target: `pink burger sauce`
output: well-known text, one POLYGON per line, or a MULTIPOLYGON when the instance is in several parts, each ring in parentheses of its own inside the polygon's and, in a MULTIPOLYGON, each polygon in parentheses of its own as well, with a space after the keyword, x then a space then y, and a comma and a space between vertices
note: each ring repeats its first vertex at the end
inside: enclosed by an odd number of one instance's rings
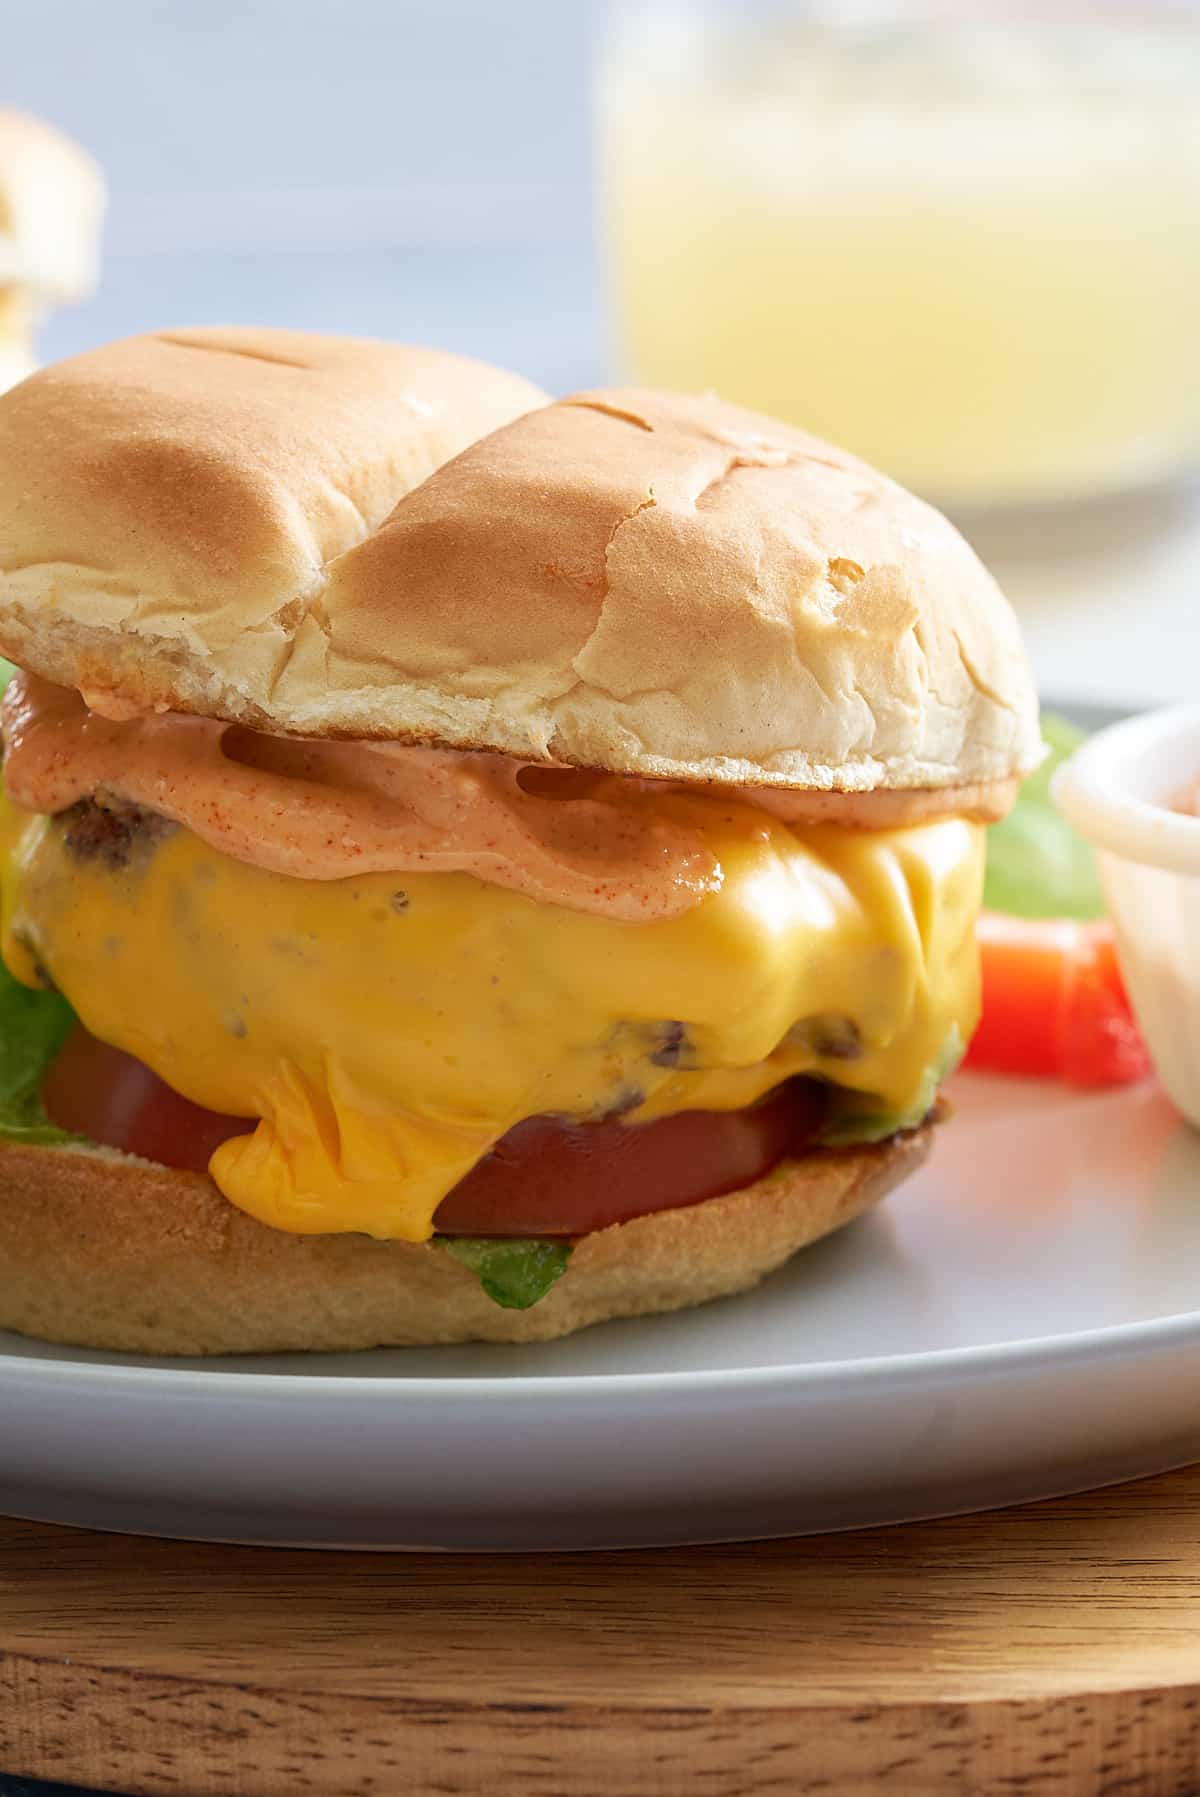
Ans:
POLYGON ((269 736, 237 725, 179 714, 100 716, 78 693, 19 672, 3 695, 4 785, 18 806, 51 814, 97 795, 152 809, 233 858, 288 876, 327 881, 367 872, 464 872, 541 901, 634 922, 679 915, 721 884, 721 870, 697 828, 644 800, 644 783, 621 776, 545 768, 499 755, 362 742, 343 743, 269 736))

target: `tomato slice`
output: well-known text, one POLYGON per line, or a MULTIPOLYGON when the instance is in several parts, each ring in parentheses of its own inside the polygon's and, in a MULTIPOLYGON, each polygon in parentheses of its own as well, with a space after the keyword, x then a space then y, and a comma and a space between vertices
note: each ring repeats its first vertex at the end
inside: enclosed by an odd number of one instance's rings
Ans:
POLYGON ((827 1110, 824 1089, 813 1081, 793 1077, 751 1107, 732 1112, 686 1111, 641 1124, 610 1121, 576 1124, 552 1117, 535 1117, 513 1127, 441 1203, 434 1222, 441 1233, 479 1235, 580 1235, 645 1214, 693 1204, 752 1183, 789 1155, 810 1145, 827 1110))
POLYGON ((977 923, 982 979, 982 1016, 963 1064, 977 1069, 1059 1079, 1082 1087, 1121 1084, 1146 1077, 1151 1061, 1124 988, 1112 926, 1107 920, 1029 919, 984 910, 977 923))
POLYGON ((106 1044, 78 1025, 67 1039, 43 1081, 41 1097, 50 1122, 95 1142, 180 1170, 204 1172, 215 1149, 232 1135, 245 1134, 254 1128, 253 1120, 220 1114, 196 1105, 179 1095, 138 1059, 106 1044))
MULTIPOLYGON (((492 1236, 577 1236, 647 1213, 693 1204, 749 1184, 786 1157, 810 1145, 826 1113, 825 1090, 815 1081, 792 1077, 749 1108, 733 1112, 686 1111, 639 1125, 611 1120, 578 1124, 547 1116, 531 1118, 512 1128, 441 1203, 434 1220, 439 1233, 492 1236)), ((211 1112, 179 1096, 140 1061, 97 1040, 80 1026, 71 1034, 43 1083, 42 1099, 50 1121, 99 1143, 179 1169, 203 1172, 220 1142, 253 1129, 253 1121, 211 1112)))

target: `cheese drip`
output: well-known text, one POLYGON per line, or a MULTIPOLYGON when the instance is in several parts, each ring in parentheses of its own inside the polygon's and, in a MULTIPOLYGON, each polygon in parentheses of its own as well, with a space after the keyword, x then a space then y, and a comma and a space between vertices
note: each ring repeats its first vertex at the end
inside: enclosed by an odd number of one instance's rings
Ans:
POLYGON ((619 1112, 635 1122, 690 1108, 740 1109, 793 1073, 816 1074, 902 1113, 919 1103, 949 1037, 969 1038, 979 1005, 974 927, 982 880, 983 829, 958 818, 874 833, 823 825, 794 829, 750 806, 675 795, 669 801, 721 869, 720 885, 682 914, 636 924, 540 902, 464 873, 370 874, 334 881, 292 879, 223 855, 184 828, 132 845, 117 860, 69 846, 69 819, 26 813, 5 797, 0 817, 5 869, 2 952, 12 972, 30 985, 51 977, 94 1034, 136 1056, 194 1103, 258 1121, 215 1153, 210 1171, 225 1196, 265 1224, 300 1233, 364 1232, 380 1238, 427 1239, 441 1198, 510 1126, 540 1113, 586 1118, 619 1112))

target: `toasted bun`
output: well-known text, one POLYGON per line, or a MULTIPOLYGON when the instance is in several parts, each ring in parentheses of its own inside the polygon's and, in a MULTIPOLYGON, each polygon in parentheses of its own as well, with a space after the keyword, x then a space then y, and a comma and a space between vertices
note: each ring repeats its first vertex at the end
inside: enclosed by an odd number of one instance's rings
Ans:
POLYGON ((579 1242, 566 1272, 545 1298, 527 1311, 503 1310, 484 1295, 476 1278, 439 1248, 348 1235, 299 1237, 265 1227, 226 1202, 208 1178, 96 1153, 9 1145, 0 1146, 0 1327, 61 1342, 123 1351, 186 1355, 346 1349, 472 1341, 527 1342, 555 1338, 607 1319, 675 1310, 750 1287, 803 1247, 852 1219, 917 1167, 927 1154, 932 1125, 877 1146, 812 1153, 735 1194, 598 1231, 579 1242))
POLYGON ((268 331, 188 331, 130 340, 48 369, 0 401, 0 646, 44 677, 127 703, 208 714, 288 733, 438 742, 657 777, 853 792, 987 785, 1027 771, 1040 756, 1035 697, 1014 618, 992 579, 946 520, 856 459, 785 426, 707 398, 631 393, 581 395, 537 410, 537 390, 496 371, 429 353, 268 331))
POLYGON ((44 122, 15 109, 0 107, 0 286, 14 284, 28 288, 43 299, 61 301, 85 298, 95 286, 100 229, 104 206, 104 183, 98 166, 80 146, 44 122))

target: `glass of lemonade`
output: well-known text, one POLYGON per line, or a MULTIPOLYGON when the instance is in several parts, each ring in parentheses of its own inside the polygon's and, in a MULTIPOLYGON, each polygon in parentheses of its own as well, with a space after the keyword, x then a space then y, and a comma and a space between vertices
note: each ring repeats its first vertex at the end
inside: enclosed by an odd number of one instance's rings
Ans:
POLYGON ((642 384, 717 391, 842 443, 942 503, 970 507, 1056 503, 1158 485, 1200 465, 1200 13, 1149 4, 931 5, 878 8, 760 5, 631 6, 618 19, 600 87, 600 155, 623 375, 642 384))

